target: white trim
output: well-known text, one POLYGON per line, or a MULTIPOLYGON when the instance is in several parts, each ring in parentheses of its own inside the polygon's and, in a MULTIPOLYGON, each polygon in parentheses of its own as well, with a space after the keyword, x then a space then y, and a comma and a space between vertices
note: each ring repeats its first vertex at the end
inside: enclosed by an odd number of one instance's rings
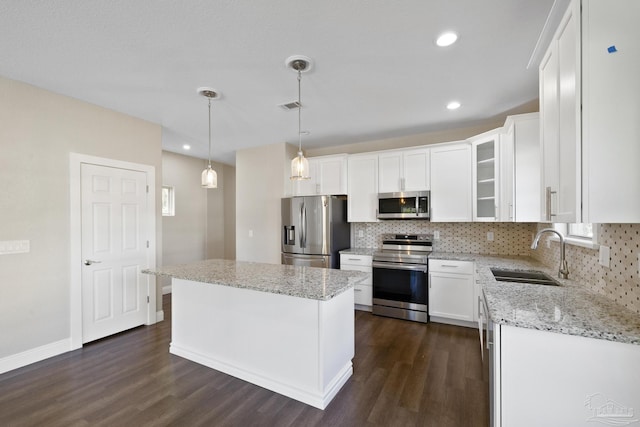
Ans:
POLYGON ((156 312, 156 322, 159 322, 164 321, 164 311, 162 310, 160 310, 156 312))
MULTIPOLYGON (((147 255, 148 269, 156 269, 156 199, 155 167, 153 166, 75 153, 70 153, 69 167, 70 179, 70 286, 70 344, 71 350, 82 348, 82 313, 81 272, 81 228, 81 164, 89 164, 138 171, 146 173, 149 190, 147 194, 148 212, 147 220, 149 225, 148 234, 149 248, 147 255)), ((156 323, 156 280, 154 275, 146 275, 149 300, 147 312, 147 325, 156 323)))
MULTIPOLYGON (((568 224, 562 223, 554 223, 552 228, 556 229, 563 234, 565 243, 568 245, 578 246, 590 249, 599 249, 600 245, 599 244, 598 238, 600 226, 599 224, 592 224, 593 228, 593 237, 591 238, 586 237, 582 238, 568 235, 568 224)), ((559 242, 559 238, 554 236, 550 237, 550 241, 559 242)))
POLYGON ((55 356, 71 351, 71 341, 70 337, 65 339, 51 343, 15 354, 0 359, 0 374, 29 365, 46 359, 55 356))

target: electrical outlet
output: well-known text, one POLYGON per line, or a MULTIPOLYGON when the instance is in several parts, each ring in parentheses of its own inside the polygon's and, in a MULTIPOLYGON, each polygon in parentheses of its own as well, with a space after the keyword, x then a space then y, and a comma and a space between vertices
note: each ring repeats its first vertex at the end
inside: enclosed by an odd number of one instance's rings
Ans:
POLYGON ((494 241, 494 233, 493 231, 489 231, 488 233, 487 231, 487 241, 494 241))
POLYGON ((433 239, 435 240, 439 240, 440 238, 440 234, 438 230, 437 230, 433 232, 433 239))
POLYGON ((248 233, 248 237, 253 237, 253 230, 249 230, 248 233))
POLYGON ((609 268, 610 266, 610 247, 601 245, 599 249, 599 264, 605 267, 609 268))
POLYGON ((638 253, 638 259, 637 266, 638 274, 640 277, 640 253, 638 253))
POLYGON ((546 248, 550 248, 551 239, 547 238, 546 241, 546 248))
POLYGON ((358 236, 359 238, 363 238, 364 236, 364 232, 363 230, 359 230, 358 232, 358 236))

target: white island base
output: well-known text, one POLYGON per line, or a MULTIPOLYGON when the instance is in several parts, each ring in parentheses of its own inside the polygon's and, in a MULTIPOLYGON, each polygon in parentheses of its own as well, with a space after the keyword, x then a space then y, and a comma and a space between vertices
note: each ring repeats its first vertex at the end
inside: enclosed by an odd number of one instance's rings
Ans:
POLYGON ((354 353, 354 290, 350 288, 328 300, 317 300, 173 278, 172 283, 172 332, 171 353, 233 376, 323 410, 327 406, 353 373, 352 360, 354 353))

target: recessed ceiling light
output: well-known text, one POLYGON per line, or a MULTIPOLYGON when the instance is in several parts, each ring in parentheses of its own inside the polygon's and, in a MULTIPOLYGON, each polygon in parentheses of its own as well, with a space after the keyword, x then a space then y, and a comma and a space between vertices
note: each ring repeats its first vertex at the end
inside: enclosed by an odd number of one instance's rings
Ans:
POLYGON ((190 150, 191 148, 192 147, 188 144, 185 144, 181 147, 185 150, 190 150))
POLYGON ((456 33, 452 32, 446 32, 442 34, 437 38, 436 43, 438 46, 443 47, 449 46, 456 42, 456 41, 458 37, 456 33))
POLYGON ((454 110, 459 108, 461 105, 460 103, 456 101, 453 101, 448 103, 446 108, 450 110, 454 110))

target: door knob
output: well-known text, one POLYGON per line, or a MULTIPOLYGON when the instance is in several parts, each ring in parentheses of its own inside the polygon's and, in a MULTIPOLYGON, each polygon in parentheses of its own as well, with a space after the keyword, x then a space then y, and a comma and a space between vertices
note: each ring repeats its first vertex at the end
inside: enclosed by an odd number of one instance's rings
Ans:
POLYGON ((88 266, 93 264, 96 263, 101 263, 101 261, 98 261, 87 259, 84 262, 84 264, 88 266))

